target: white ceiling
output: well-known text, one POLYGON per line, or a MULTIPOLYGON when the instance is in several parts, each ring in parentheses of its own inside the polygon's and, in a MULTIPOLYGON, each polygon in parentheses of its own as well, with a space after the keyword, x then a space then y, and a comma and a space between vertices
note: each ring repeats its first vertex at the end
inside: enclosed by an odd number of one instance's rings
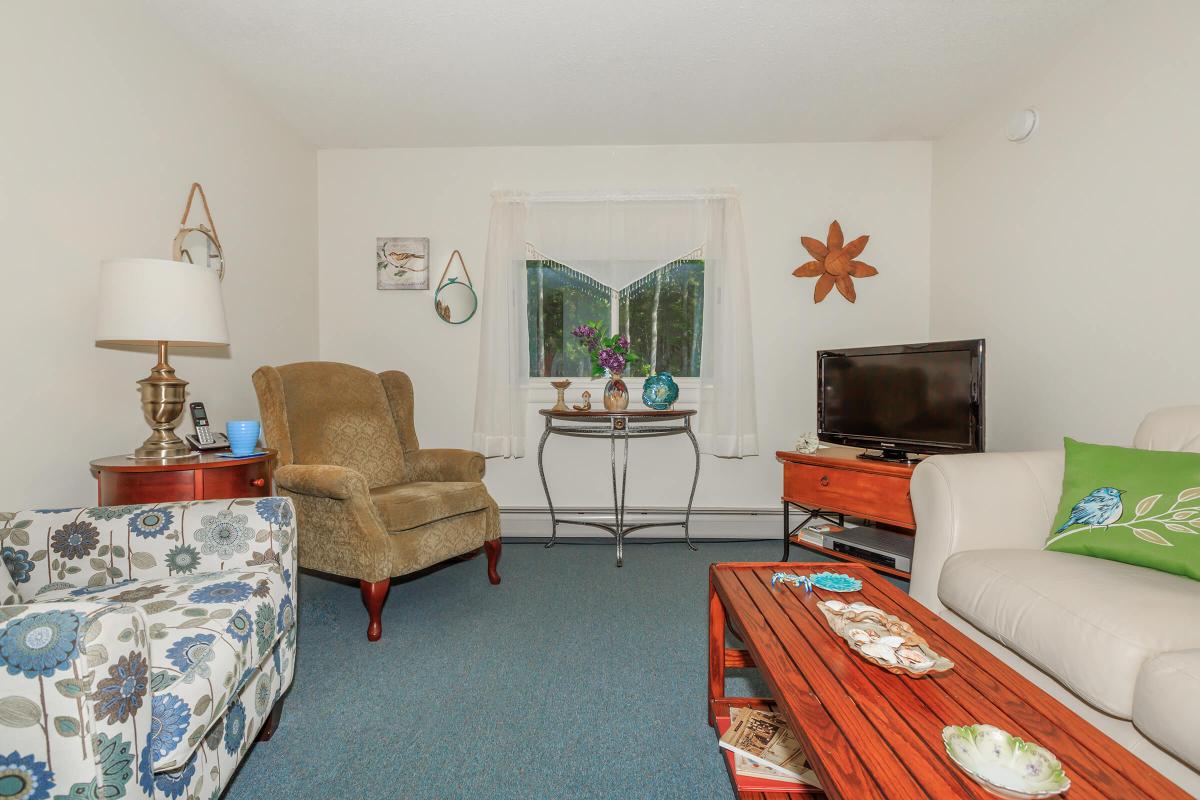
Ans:
POLYGON ((539 0, 144 0, 146 8, 190 39, 228 73, 277 108, 302 136, 320 147, 705 143, 934 139, 971 108, 974 100, 1049 56, 1064 35, 1087 20, 1105 0, 539 0))

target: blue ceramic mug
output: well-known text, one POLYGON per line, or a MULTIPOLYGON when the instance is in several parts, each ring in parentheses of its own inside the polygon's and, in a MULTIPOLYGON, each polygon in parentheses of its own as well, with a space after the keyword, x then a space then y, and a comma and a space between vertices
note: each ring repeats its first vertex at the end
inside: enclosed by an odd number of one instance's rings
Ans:
POLYGON ((256 420, 234 420, 226 422, 226 431, 230 444, 232 454, 238 456, 247 456, 252 454, 256 451, 260 430, 260 423, 256 420))

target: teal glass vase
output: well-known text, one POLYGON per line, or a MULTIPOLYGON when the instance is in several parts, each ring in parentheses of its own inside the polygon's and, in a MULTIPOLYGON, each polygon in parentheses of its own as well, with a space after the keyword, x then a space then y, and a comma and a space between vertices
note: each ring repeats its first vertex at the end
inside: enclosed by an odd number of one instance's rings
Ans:
POLYGON ((645 379, 643 386, 642 399, 643 404, 654 410, 667 410, 677 401, 680 389, 669 372, 660 372, 645 379))

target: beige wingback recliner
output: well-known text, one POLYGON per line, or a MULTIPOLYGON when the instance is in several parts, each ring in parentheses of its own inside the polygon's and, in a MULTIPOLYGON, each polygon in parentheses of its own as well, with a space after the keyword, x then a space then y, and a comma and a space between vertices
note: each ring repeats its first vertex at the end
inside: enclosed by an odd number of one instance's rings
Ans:
POLYGON ((263 366, 253 374, 266 444, 279 452, 274 478, 279 493, 292 498, 297 512, 300 567, 358 579, 370 617, 368 640, 379 640, 382 630, 380 617, 391 579, 485 547, 488 560, 488 577, 494 585, 501 581, 496 569, 501 550, 498 507, 482 482, 486 462, 480 453, 455 449, 421 449, 414 426, 412 382, 404 372, 390 371, 377 374, 351 365, 329 362, 306 362, 277 367, 263 366))
MULTIPOLYGON (((1041 452, 1001 452, 930 457, 913 474, 911 492, 917 527, 910 594, 1186 790, 1200 796, 1200 626, 1200 581, 1119 562, 1043 549, 1059 504, 1064 470, 1064 451, 1060 448, 1041 452)), ((1200 406, 1161 409, 1147 415, 1134 436, 1133 446, 1141 449, 1200 452, 1200 406)))

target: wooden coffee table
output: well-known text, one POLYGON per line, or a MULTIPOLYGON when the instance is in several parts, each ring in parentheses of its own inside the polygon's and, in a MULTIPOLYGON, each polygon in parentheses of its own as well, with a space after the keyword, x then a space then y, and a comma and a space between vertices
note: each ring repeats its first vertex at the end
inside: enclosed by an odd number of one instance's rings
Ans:
MULTIPOLYGON (((756 665, 766 682, 775 704, 804 746, 830 800, 993 797, 950 762, 940 738, 943 726, 988 723, 1043 746, 1058 756, 1072 784, 1066 799, 1185 800, 1189 795, 1001 661, 868 568, 857 564, 795 563, 719 563, 710 568, 709 633, 709 721, 727 715, 729 706, 761 704, 765 698, 725 698, 725 669, 756 665), (866 602, 906 620, 939 653, 956 662, 952 671, 918 679, 893 674, 866 662, 833 633, 815 603, 823 599, 866 602), (805 574, 830 570, 853 575, 864 581, 860 593, 836 593, 815 589, 810 594, 786 584, 770 587, 771 575, 777 571, 805 574), (726 624, 745 645, 745 650, 726 647, 726 624)), ((784 800, 793 793, 740 793, 754 800, 784 800)))

